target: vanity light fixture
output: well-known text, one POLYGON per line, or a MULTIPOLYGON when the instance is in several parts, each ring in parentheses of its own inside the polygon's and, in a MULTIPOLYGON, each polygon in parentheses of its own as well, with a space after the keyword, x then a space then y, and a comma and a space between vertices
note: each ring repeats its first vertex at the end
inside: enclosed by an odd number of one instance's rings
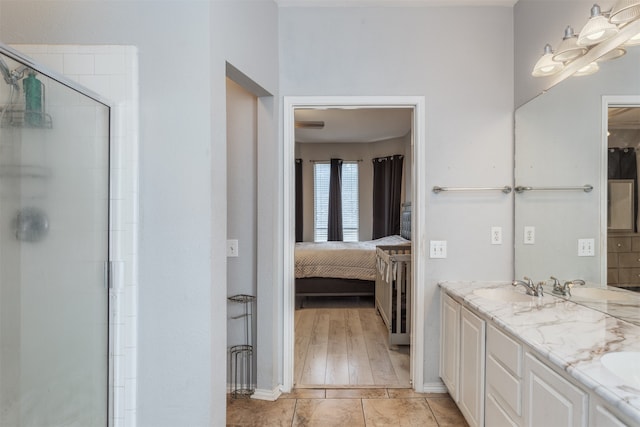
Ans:
POLYGON ((627 47, 640 45, 640 33, 639 33, 632 37, 624 43, 623 42, 623 46, 627 46, 627 47))
POLYGON ((573 76, 585 76, 593 74, 599 71, 599 66, 597 62, 591 62, 574 73, 573 76))
POLYGON ((614 24, 622 24, 630 22, 640 18, 640 0, 618 0, 612 9, 609 17, 609 21, 614 24))
POLYGON ((591 46, 616 35, 619 31, 617 26, 609 21, 602 13, 600 6, 595 3, 591 9, 591 16, 590 18, 580 32, 576 43, 580 46, 591 46))
POLYGON ((547 44, 546 43, 543 54, 537 62, 534 67, 532 74, 534 77, 538 77, 552 75, 562 70, 564 66, 562 62, 557 62, 552 60, 553 54, 551 45, 547 44))
POLYGON ((623 49, 625 48, 619 46, 611 50, 598 58, 597 61, 599 62, 616 59, 626 54, 626 49, 623 49))
POLYGON ((575 34, 573 29, 571 26, 567 26, 565 30, 563 39, 552 58, 555 62, 570 62, 583 55, 587 52, 587 48, 583 46, 578 46, 577 42, 578 38, 575 34))
POLYGON ((552 80, 560 81, 572 75, 579 76, 592 74, 598 71, 597 63, 618 58, 626 54, 626 47, 640 45, 640 0, 618 0, 610 11, 602 11, 598 4, 594 4, 590 11, 590 18, 577 36, 571 26, 566 27, 562 41, 554 53, 549 45, 545 46, 544 54, 536 63, 531 74, 536 77, 555 75, 552 80), (553 53, 549 62, 549 52, 553 53), (552 63, 557 63, 559 67, 554 67, 552 63))

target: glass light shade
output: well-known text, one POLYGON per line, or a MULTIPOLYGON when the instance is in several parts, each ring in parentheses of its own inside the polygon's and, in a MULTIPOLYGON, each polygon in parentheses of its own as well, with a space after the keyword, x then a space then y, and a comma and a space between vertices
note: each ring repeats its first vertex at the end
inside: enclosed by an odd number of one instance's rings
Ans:
POLYGON ((610 14, 609 21, 614 24, 618 24, 627 23, 635 20, 640 18, 640 0, 618 0, 612 9, 610 14))
POLYGON ((596 61, 591 63, 583 67, 574 73, 573 76, 585 76, 590 75, 595 73, 599 70, 599 66, 596 61))
POLYGON ((555 62, 569 62, 585 54, 588 48, 577 45, 577 37, 574 33, 572 27, 568 26, 565 30, 565 34, 563 39, 552 58, 555 62))
POLYGON ((544 53, 536 63, 534 67, 532 72, 532 76, 536 77, 540 77, 552 75, 558 72, 564 68, 563 62, 557 62, 552 59, 553 54, 551 46, 548 43, 544 48, 544 53))
POLYGON ((577 42, 577 46, 590 46, 596 44, 613 36, 618 33, 618 27, 614 24, 610 23, 601 13, 600 7, 596 4, 591 8, 591 16, 579 34, 577 42))
POLYGON ((640 45, 640 32, 625 42, 625 43, 622 45, 627 47, 640 45))
POLYGON ((625 49, 621 47, 616 47, 603 55, 596 60, 599 62, 616 59, 626 54, 626 49, 625 49))

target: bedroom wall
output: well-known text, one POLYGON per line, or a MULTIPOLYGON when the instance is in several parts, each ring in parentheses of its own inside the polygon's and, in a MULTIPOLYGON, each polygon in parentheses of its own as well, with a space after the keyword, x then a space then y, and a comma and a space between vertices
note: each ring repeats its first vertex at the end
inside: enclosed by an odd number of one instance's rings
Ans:
MULTIPOLYGON (((304 241, 314 241, 314 193, 313 164, 309 160, 328 160, 332 158, 340 158, 344 160, 362 160, 359 164, 359 241, 371 240, 372 232, 373 176, 372 158, 401 154, 406 155, 406 138, 398 138, 390 140, 367 143, 296 143, 296 158, 303 158, 303 216, 304 228, 303 237, 304 241)), ((403 189, 402 200, 405 200, 406 176, 406 164, 403 164, 403 189)))
MULTIPOLYGON (((402 95, 425 96, 426 116, 427 189, 433 186, 511 186, 513 165, 513 11, 511 7, 459 7, 447 8, 433 7, 356 7, 352 8, 310 7, 282 7, 279 15, 281 63, 280 95, 402 95)), ((418 285, 425 287, 425 341, 424 380, 426 389, 436 389, 442 385, 438 374, 439 307, 438 282, 444 280, 511 280, 513 265, 512 195, 500 193, 430 193, 425 195, 428 207, 427 224, 421 224, 427 240, 448 240, 448 259, 425 259, 426 282, 418 285), (490 226, 502 226, 504 245, 490 245, 490 226)))

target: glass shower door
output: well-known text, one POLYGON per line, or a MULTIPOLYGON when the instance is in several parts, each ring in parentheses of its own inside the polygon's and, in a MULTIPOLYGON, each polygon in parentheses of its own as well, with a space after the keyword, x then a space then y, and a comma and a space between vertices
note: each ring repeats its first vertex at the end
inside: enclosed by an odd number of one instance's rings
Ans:
POLYGON ((109 369, 108 296, 105 265, 108 259, 109 236, 109 107, 101 103, 27 66, 11 55, 1 55, 0 68, 0 170, 0 426, 106 426, 108 422, 109 369))

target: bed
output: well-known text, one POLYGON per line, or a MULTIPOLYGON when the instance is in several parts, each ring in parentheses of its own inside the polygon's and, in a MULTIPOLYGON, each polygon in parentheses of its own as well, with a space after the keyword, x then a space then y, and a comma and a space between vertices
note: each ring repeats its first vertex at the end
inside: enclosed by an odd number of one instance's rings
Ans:
POLYGON ((410 205, 403 209, 401 221, 401 235, 394 235, 368 241, 356 242, 300 242, 295 245, 295 285, 296 307, 301 307, 304 296, 375 296, 375 287, 376 273, 378 268, 376 250, 377 246, 384 246, 411 245, 410 236, 410 205))

